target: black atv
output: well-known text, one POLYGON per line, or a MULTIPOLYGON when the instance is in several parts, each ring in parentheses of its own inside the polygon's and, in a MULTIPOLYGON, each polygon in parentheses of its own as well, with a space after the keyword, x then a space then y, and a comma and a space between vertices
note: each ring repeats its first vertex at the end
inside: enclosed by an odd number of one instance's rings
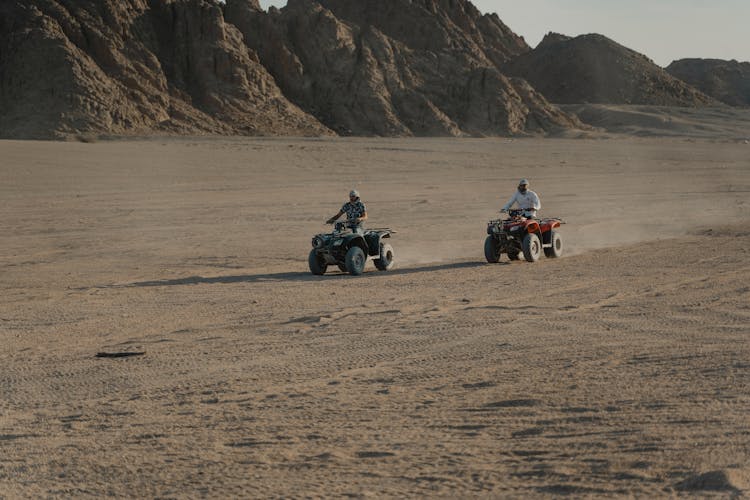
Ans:
POLYGON ((389 238, 394 231, 388 228, 378 228, 357 232, 353 226, 346 222, 335 222, 333 231, 329 233, 321 233, 312 238, 312 248, 308 260, 310 271, 316 275, 323 275, 329 265, 335 265, 343 272, 347 272, 357 276, 363 273, 367 259, 371 258, 377 269, 382 271, 386 271, 392 268, 394 263, 394 254, 392 246, 382 240, 389 238))

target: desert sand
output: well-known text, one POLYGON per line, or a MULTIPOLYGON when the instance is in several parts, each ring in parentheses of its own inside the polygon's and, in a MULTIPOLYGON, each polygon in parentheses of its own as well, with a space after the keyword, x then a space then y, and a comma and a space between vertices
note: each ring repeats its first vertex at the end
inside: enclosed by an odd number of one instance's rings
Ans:
POLYGON ((0 498, 127 496, 144 498, 239 497, 577 497, 628 496, 647 498, 687 494, 723 497, 750 493, 750 147, 746 142, 673 138, 545 139, 152 139, 88 143, 0 142, 0 498), (312 235, 328 228, 322 222, 337 211, 355 186, 368 206, 370 227, 391 226, 398 267, 390 272, 377 272, 371 262, 360 278, 333 271, 322 277, 310 275, 306 261, 312 235), (511 194, 522 176, 542 198, 542 215, 563 217, 564 258, 535 262, 484 262, 485 226, 511 194), (97 358, 99 352, 143 352, 127 358, 97 358))

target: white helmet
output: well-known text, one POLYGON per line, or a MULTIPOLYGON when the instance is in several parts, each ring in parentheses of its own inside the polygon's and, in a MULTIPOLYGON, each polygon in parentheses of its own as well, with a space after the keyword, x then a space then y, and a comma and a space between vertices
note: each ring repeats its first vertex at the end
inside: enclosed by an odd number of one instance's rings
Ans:
POLYGON ((356 189, 352 189, 349 194, 350 198, 353 197, 359 198, 360 197, 359 193, 356 189))

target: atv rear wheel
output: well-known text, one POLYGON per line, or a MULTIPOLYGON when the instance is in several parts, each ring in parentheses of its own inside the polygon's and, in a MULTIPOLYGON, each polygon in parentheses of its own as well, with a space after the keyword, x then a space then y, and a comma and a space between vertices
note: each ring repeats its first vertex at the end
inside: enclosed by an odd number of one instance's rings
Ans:
POLYGON ((362 249, 358 246, 354 246, 348 250, 345 257, 345 262, 347 270, 353 275, 359 275, 363 273, 366 261, 365 255, 362 249))
POLYGON ((394 258, 393 249, 391 245, 384 243, 380 245, 380 257, 374 260, 374 263, 377 269, 381 271, 385 271, 389 270, 393 267, 394 263, 394 258))
POLYGON ((325 258, 319 255, 315 249, 312 249, 309 255, 308 262, 310 270, 314 275, 322 275, 326 272, 327 268, 327 264, 325 258))
POLYGON ((499 247, 498 243, 494 237, 490 235, 486 238, 484 246, 484 251, 487 262, 491 263, 495 263, 499 262, 500 258, 500 254, 499 247))
POLYGON ((542 251, 542 246, 538 236, 533 233, 529 233, 524 237, 522 247, 525 260, 529 262, 536 262, 540 258, 542 251))
POLYGON ((552 258, 556 258, 561 257, 563 249, 562 239, 560 234, 556 231, 552 230, 550 233, 550 242, 552 246, 548 248, 544 248, 544 252, 547 257, 552 258))

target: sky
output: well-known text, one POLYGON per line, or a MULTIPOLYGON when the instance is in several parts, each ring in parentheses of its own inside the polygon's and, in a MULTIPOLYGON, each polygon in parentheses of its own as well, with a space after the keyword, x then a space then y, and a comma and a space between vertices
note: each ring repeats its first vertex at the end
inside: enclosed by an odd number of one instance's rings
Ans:
MULTIPOLYGON (((598 33, 647 56, 660 66, 666 66, 674 60, 685 58, 735 59, 742 62, 750 61, 750 0, 512 0, 472 0, 482 13, 497 13, 502 21, 515 33, 524 37, 529 46, 535 47, 547 32, 551 31, 571 36, 592 33, 598 33)), ((271 5, 283 8, 287 0, 260 0, 261 6, 266 9, 271 5)))

